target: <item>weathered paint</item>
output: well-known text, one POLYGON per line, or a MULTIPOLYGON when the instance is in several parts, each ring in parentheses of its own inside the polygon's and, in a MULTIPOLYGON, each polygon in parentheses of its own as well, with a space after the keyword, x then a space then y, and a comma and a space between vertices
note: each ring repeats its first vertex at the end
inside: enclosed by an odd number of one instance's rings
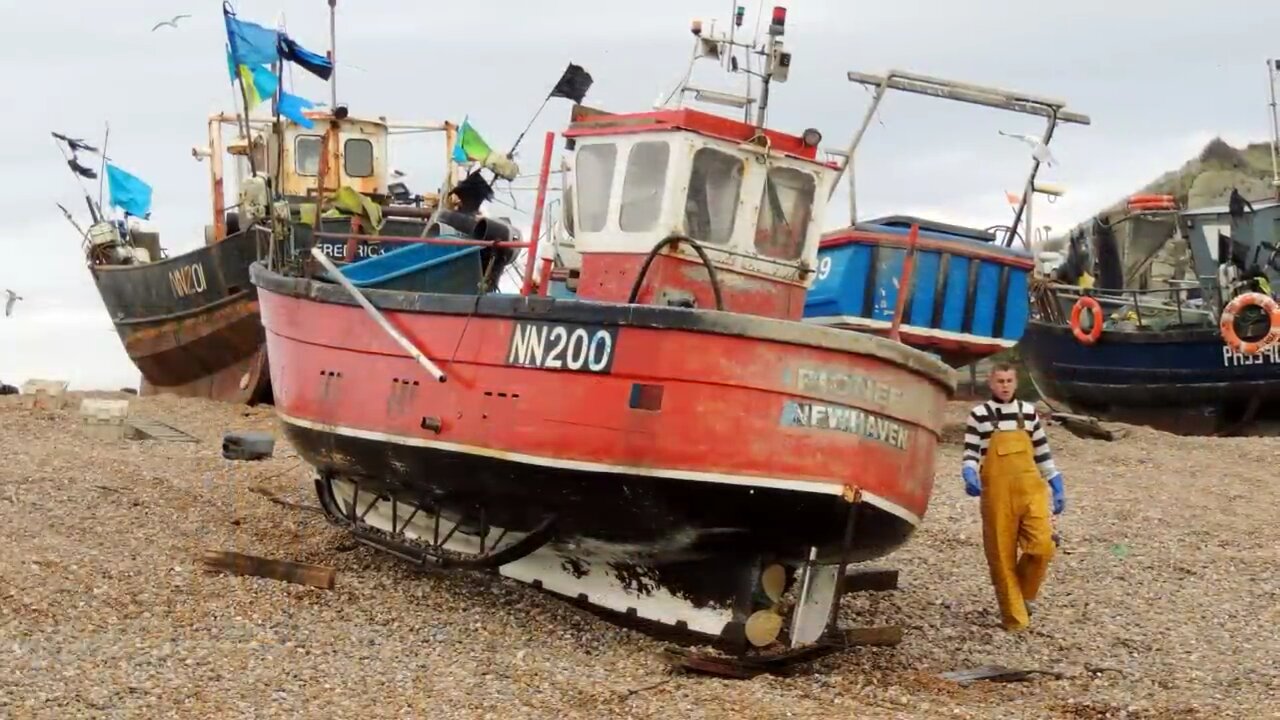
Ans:
MULTIPOLYGON (((327 145, 327 161, 324 186, 326 194, 331 194, 344 184, 364 194, 387 194, 387 148, 388 126, 379 121, 348 118, 337 121, 337 133, 327 145), (366 140, 372 144, 372 171, 369 175, 357 176, 349 174, 346 161, 347 141, 366 140)), ((315 138, 325 147, 323 139, 331 123, 327 119, 310 129, 291 123, 285 126, 281 188, 284 195, 303 196, 315 192, 318 178, 317 173, 300 173, 297 147, 300 138, 315 138)))
MULTIPOLYGON (((925 513, 931 491, 942 406, 953 387, 870 353, 849 353, 781 337, 775 342, 729 334, 663 328, 638 317, 634 322, 619 322, 609 306, 548 301, 528 318, 564 328, 568 339, 580 328, 587 350, 602 326, 613 326, 609 372, 547 371, 509 362, 519 317, 496 317, 471 303, 473 314, 401 311, 383 307, 387 317, 450 375, 448 384, 429 382, 421 368, 355 306, 323 301, 318 283, 293 283, 300 296, 276 293, 291 284, 264 288, 270 277, 259 265, 255 268, 274 373, 276 405, 282 415, 315 427, 342 428, 387 439, 383 448, 395 447, 395 438, 409 438, 438 456, 445 446, 505 462, 546 462, 571 470, 574 466, 616 468, 619 473, 678 479, 687 474, 785 484, 797 504, 814 495, 840 496, 846 486, 855 486, 912 521, 925 513), (798 399, 791 367, 831 367, 924 397, 924 406, 883 411, 870 405, 858 410, 878 418, 871 437, 778 425, 784 403, 798 399), (659 411, 631 407, 636 383, 665 386, 659 411), (584 316, 601 307, 598 322, 582 322, 569 311, 575 306, 584 316), (406 397, 404 380, 421 381, 406 397)), ((431 298, 373 291, 368 296, 376 305, 384 297, 431 298)), ((844 334, 803 327, 815 337, 844 334)), ((879 350, 888 356, 911 351, 895 347, 879 350)), ((868 347, 888 344, 863 337, 868 347)), ((520 485, 527 477, 507 475, 520 485)), ((838 538, 829 526, 820 532, 838 538)), ((549 356, 544 345, 541 368, 549 356)))

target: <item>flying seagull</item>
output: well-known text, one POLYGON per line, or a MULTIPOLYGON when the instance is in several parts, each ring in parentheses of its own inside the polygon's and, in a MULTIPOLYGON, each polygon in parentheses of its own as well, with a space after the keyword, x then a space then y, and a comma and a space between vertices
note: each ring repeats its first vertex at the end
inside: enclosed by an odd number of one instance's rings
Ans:
POLYGON ((1031 135, 1025 134, 1009 133, 999 129, 998 133, 1003 136, 1015 138, 1029 145, 1032 149, 1032 154, 1035 159, 1050 166, 1056 165, 1056 160, 1050 152, 1047 146, 1041 139, 1031 135))
POLYGON ((5 317, 11 317, 13 309, 17 301, 23 299, 23 298, 10 289, 6 289, 7 298, 5 306, 5 317))
POLYGON ((175 16, 170 20, 160 22, 153 26, 152 31, 153 32, 164 26, 170 26, 176 29, 178 20, 191 17, 189 14, 180 14, 175 16))

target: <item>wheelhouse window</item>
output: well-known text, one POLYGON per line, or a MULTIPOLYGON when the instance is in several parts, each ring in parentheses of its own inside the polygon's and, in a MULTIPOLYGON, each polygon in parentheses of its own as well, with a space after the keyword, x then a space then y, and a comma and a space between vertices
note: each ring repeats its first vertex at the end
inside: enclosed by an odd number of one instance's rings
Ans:
POLYGON ((606 224, 617 152, 616 146, 612 144, 593 144, 579 147, 575 161, 575 188, 577 209, 582 232, 598 232, 603 230, 606 224))
POLYGON ((296 138, 294 151, 295 159, 295 172, 300 175, 307 175, 314 176, 318 174, 322 149, 322 137, 314 135, 301 135, 296 138))
POLYGON ((343 150, 344 162, 344 172, 348 177, 357 178, 371 177, 374 173, 374 151, 372 142, 363 138, 352 138, 345 141, 343 150))
POLYGON ((763 255, 780 260, 796 260, 801 256, 813 205, 816 184, 813 175, 793 168, 773 167, 767 174, 763 196, 759 212, 755 237, 755 249, 763 255))
POLYGON ((689 236, 701 242, 716 244, 727 244, 733 233, 743 177, 743 163, 738 157, 705 146, 694 153, 688 192, 685 203, 685 229, 689 236))
POLYGON ((619 222, 621 230, 629 232, 639 232, 651 230, 657 225, 661 211, 669 153, 669 144, 661 141, 637 142, 630 150, 623 188, 619 222))

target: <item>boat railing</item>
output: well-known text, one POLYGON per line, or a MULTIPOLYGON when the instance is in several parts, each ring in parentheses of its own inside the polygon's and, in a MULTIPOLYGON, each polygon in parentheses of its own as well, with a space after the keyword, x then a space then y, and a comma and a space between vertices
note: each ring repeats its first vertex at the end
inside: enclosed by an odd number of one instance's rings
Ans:
POLYGON ((1061 325, 1069 325, 1071 309, 1081 297, 1092 297, 1102 307, 1104 322, 1108 319, 1130 320, 1141 330, 1164 330, 1171 324, 1155 322, 1156 317, 1172 317, 1176 326, 1216 326, 1216 315, 1213 309, 1216 298, 1206 298, 1204 289, 1198 281, 1193 285, 1172 284, 1168 287, 1140 289, 1107 289, 1087 288, 1036 279, 1031 283, 1032 303, 1039 319, 1061 325))

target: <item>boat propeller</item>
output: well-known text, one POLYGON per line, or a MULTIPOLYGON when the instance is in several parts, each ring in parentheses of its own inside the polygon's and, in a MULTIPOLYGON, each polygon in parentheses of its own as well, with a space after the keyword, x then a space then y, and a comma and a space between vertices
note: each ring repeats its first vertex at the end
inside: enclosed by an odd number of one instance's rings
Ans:
POLYGON ((779 611, 779 605, 784 593, 786 584, 786 572, 783 566, 775 563, 765 568, 760 575, 760 589, 770 602, 770 606, 756 611, 745 622, 745 633, 749 642, 756 647, 764 647, 776 641, 781 631, 784 620, 779 611))

